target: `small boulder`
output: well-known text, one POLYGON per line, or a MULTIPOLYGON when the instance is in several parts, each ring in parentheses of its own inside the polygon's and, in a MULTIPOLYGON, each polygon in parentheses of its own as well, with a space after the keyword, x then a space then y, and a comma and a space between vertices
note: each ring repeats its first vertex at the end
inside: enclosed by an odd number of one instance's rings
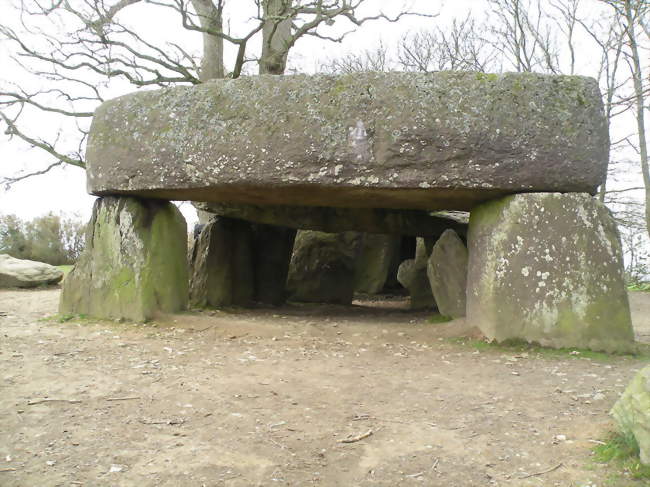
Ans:
POLYGON ((621 397, 615 404, 611 411, 612 416, 614 417, 621 431, 625 435, 633 435, 638 443, 640 450, 640 459, 643 464, 650 465, 650 366, 648 366, 637 373, 621 397))
POLYGON ((46 285, 58 284, 63 279, 63 272, 54 266, 44 263, 35 261, 16 259, 7 254, 0 254, 0 288, 16 287, 25 288, 31 288, 46 285))
POLYGON ((441 237, 435 244, 428 262, 427 272, 432 291, 440 313, 453 318, 459 318, 466 315, 466 293, 468 254, 466 246, 456 232, 450 229, 444 232, 441 237))
POLYGON ((427 274, 427 266, 428 260, 433 244, 433 239, 417 238, 416 251, 415 259, 409 259, 402 262, 399 267, 397 277, 398 281, 408 290, 410 297, 410 305, 411 309, 417 309, 436 308, 436 302, 429 281, 427 274))
POLYGON ((357 252, 354 242, 355 238, 354 234, 339 233, 335 234, 312 231, 299 231, 296 238, 289 271, 287 287, 291 301, 342 304, 351 304, 354 290, 355 261, 357 252))

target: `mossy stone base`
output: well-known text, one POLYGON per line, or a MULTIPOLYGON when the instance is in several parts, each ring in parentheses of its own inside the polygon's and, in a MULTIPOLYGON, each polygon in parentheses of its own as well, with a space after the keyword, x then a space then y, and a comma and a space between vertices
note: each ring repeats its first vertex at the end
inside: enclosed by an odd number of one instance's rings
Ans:
POLYGON ((637 373, 637 374, 630 383, 621 397, 615 404, 611 412, 623 434, 631 434, 635 437, 640 449, 640 459, 643 464, 650 465, 650 366, 648 366, 637 373))
POLYGON ((470 218, 467 316, 470 322, 481 329, 488 338, 496 340, 521 339, 552 347, 577 347, 609 352, 626 352, 634 349, 634 340, 627 294, 623 276, 622 252, 616 224, 606 207, 587 194, 531 193, 512 196, 481 205, 473 211, 470 218))
POLYGON ((166 202, 138 199, 131 197, 106 197, 96 200, 86 236, 86 248, 73 269, 64 280, 60 304, 60 314, 84 314, 98 318, 143 321, 162 313, 171 313, 186 309, 188 293, 187 248, 187 230, 185 220, 175 205, 166 202))

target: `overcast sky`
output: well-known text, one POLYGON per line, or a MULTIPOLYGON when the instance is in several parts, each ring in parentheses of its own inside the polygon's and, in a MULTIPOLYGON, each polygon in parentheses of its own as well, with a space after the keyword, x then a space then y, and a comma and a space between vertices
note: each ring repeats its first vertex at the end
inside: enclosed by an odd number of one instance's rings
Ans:
MULTIPOLYGON (((435 23, 447 23, 454 17, 463 17, 470 11, 481 14, 486 4, 485 0, 455 0, 451 1, 425 0, 411 0, 414 9, 427 14, 440 13, 439 18, 408 17, 396 24, 381 22, 367 24, 351 35, 341 44, 334 44, 309 38, 302 39, 291 52, 290 65, 299 67, 304 71, 313 71, 320 61, 376 46, 380 40, 386 45, 394 44, 408 31, 425 29, 435 23)), ((0 187, 0 213, 13 213, 25 218, 30 218, 50 211, 79 214, 85 219, 89 218, 94 198, 86 194, 85 175, 83 170, 73 167, 64 167, 52 171, 45 176, 35 177, 16 184, 8 190, 0 187)), ((43 167, 54 161, 40 149, 29 149, 23 145, 7 141, 5 137, 0 136, 0 177, 17 174, 21 170, 29 171, 43 167)), ((176 19, 156 18, 156 23, 147 18, 145 7, 134 6, 131 13, 134 19, 141 19, 132 25, 144 30, 149 38, 169 39, 169 29, 175 29, 179 36, 192 36, 165 22, 176 22, 176 19)), ((6 57, 13 46, 0 43, 0 78, 10 78, 20 83, 18 72, 6 57)), ((232 29, 245 28, 244 22, 251 12, 241 7, 232 7, 228 13, 232 29)), ((32 121, 37 130, 47 131, 57 121, 45 117, 32 121)), ((12 0, 0 0, 0 9, 3 13, 3 22, 11 22, 11 16, 6 15, 12 0)), ((388 8, 400 3, 395 0, 375 0, 373 5, 388 8)), ((195 218, 195 213, 190 205, 183 205, 182 209, 191 224, 195 218)), ((195 42, 195 50, 200 50, 200 37, 187 37, 187 42, 195 42)), ((115 96, 134 89, 126 86, 117 88, 115 96)), ((588 62, 591 55, 586 52, 578 52, 582 59, 588 62)), ((595 0, 586 0, 587 4, 597 5, 595 0)), ((241 1, 229 3, 242 6, 241 1)))

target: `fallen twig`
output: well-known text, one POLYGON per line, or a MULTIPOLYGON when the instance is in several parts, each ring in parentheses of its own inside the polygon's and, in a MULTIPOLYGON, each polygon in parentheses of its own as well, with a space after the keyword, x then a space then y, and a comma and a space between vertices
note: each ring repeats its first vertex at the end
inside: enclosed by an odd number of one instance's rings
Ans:
POLYGON ((0 472, 8 472, 17 471, 17 469, 15 468, 3 468, 5 469, 0 469, 0 472))
POLYGON ((602 441, 590 439, 588 441, 595 444, 602 445, 606 445, 606 443, 602 441))
POLYGON ((563 463, 559 463, 559 464, 553 467, 543 471, 534 473, 533 474, 529 474, 519 477, 520 479, 524 479, 532 477, 540 476, 554 471, 558 469, 563 466, 563 463))
POLYGON ((81 400, 61 399, 53 399, 45 398, 43 399, 31 400, 27 402, 27 405, 34 405, 43 403, 58 402, 77 403, 81 403, 82 401, 81 400))
POLYGON ((360 441, 373 435, 373 431, 372 430, 368 430, 367 432, 357 436, 353 437, 349 437, 345 439, 341 440, 339 440, 339 443, 347 443, 345 444, 354 443, 360 441))
POLYGON ((150 425, 177 425, 184 424, 186 420, 182 419, 175 419, 164 421, 150 421, 142 419, 138 421, 143 424, 150 425))
POLYGON ((133 400, 142 399, 139 397, 123 397, 121 398, 107 398, 106 401, 120 401, 133 400))

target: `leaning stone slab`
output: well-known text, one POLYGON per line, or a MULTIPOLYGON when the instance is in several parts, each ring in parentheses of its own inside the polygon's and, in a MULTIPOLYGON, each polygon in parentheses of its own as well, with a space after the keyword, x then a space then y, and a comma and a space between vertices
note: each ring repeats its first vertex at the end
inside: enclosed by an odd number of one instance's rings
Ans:
POLYGON ((459 318, 466 315, 466 296, 468 253, 466 246, 457 234, 452 230, 446 230, 434 245, 428 261, 427 273, 432 291, 440 314, 454 318, 459 318))
POLYGON ((14 258, 7 254, 0 254, 0 288, 18 287, 23 288, 29 288, 60 283, 63 277, 63 272, 55 267, 45 263, 35 261, 19 259, 14 258))
POLYGON ((86 248, 73 269, 64 281, 59 310, 63 314, 84 314, 99 318, 141 321, 153 318, 158 314, 176 312, 186 308, 188 296, 187 247, 187 232, 185 220, 179 210, 171 203, 125 197, 106 197, 96 200, 86 238, 86 248))
POLYGON ((622 252, 616 224, 605 206, 586 194, 541 193, 516 195, 482 205, 473 211, 470 217, 467 318, 489 338, 497 340, 520 339, 552 347, 577 347, 610 352, 629 351, 635 347, 627 294, 623 276, 622 252))
POLYGON ((359 247, 358 256, 355 263, 354 290, 356 292, 368 294, 379 294, 383 289, 387 280, 391 265, 399 251, 401 238, 394 235, 373 234, 363 233, 359 235, 359 247))
POLYGON ((605 176, 608 147, 607 126, 596 80, 574 76, 552 76, 528 73, 502 74, 442 72, 434 73, 360 73, 338 76, 256 76, 131 94, 104 103, 95 111, 86 152, 89 191, 97 195, 126 194, 167 199, 267 205, 292 205, 413 209, 470 209, 478 203, 507 194, 524 191, 594 192, 605 176))
POLYGON ((305 302, 340 304, 351 304, 354 290, 355 261, 357 254, 357 249, 354 243, 356 235, 343 233, 335 234, 311 231, 299 231, 296 236, 293 253, 290 265, 287 286, 290 301, 305 302))
POLYGON ((417 309, 436 308, 436 303, 427 274, 427 263, 434 243, 433 239, 417 238, 416 251, 416 255, 414 259, 406 260, 399 265, 397 277, 398 281, 408 290, 410 297, 410 305, 411 309, 417 309))
POLYGON ((621 431, 625 435, 633 435, 639 445, 640 451, 640 459, 643 464, 650 465, 650 366, 648 366, 637 373, 621 397, 615 404, 611 412, 617 423, 621 431))

